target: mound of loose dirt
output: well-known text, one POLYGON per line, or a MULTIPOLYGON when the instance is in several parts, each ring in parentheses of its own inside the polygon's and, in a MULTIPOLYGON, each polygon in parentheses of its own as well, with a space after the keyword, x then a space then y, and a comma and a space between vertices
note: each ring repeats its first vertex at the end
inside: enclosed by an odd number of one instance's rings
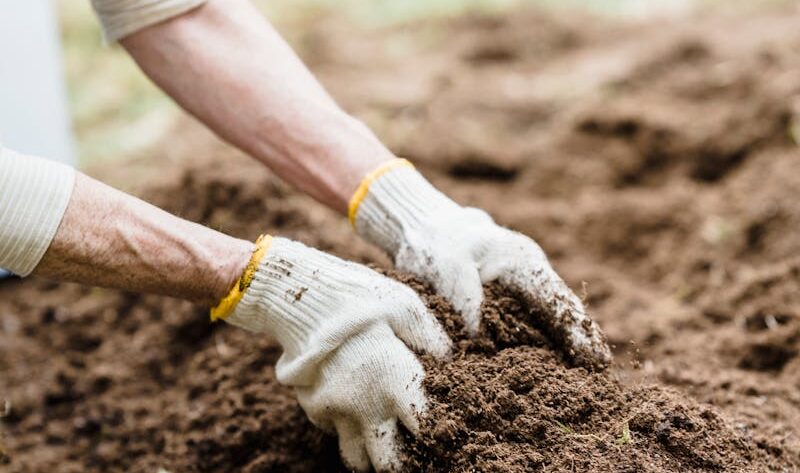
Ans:
POLYGON ((478 338, 470 339, 462 329, 459 317, 445 301, 414 281, 399 277, 421 293, 457 342, 457 354, 453 362, 443 363, 427 358, 425 387, 431 398, 431 410, 424 422, 421 439, 407 439, 412 446, 409 456, 410 471, 442 472, 463 471, 500 472, 561 471, 760 471, 779 470, 786 465, 780 446, 772 442, 756 438, 744 429, 738 428, 714 408, 691 401, 676 391, 653 385, 623 386, 606 373, 591 373, 581 368, 569 368, 534 327, 536 318, 513 297, 493 284, 487 290, 483 314, 484 326, 478 338))
MULTIPOLYGON (((410 157, 429 178, 459 201, 484 207, 500 222, 536 238, 573 288, 583 288, 590 310, 614 344, 617 363, 604 374, 567 366, 537 330, 525 308, 494 287, 488 288, 483 334, 476 340, 465 339, 449 306, 412 281, 458 342, 458 354, 450 365, 425 360, 431 409, 420 439, 409 442, 409 461, 415 471, 795 471, 800 469, 800 239, 800 160, 796 104, 800 102, 800 17, 794 9, 773 12, 630 24, 566 15, 553 17, 534 12, 423 23, 377 31, 362 31, 338 20, 322 19, 297 38, 312 66, 344 106, 370 124, 397 153, 410 157)), ((276 384, 272 367, 280 352, 271 342, 221 324, 208 325, 206 311, 175 300, 31 280, 0 281, 0 462, 11 472, 193 472, 341 472, 335 441, 309 425, 289 390, 276 384)), ((182 216, 249 240, 266 231, 284 235, 351 259, 389 269, 389 260, 354 236, 345 220, 282 184, 261 167, 185 121, 146 156, 93 173, 182 216)))

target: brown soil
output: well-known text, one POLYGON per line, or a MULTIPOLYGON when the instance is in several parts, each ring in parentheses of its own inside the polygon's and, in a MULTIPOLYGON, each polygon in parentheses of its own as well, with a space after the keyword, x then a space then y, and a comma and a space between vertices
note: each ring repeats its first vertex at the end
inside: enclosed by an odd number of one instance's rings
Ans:
POLYGON ((680 471, 778 471, 796 463, 784 458, 779 442, 755 437, 712 406, 697 403, 675 390, 653 384, 624 386, 607 374, 591 373, 581 368, 568 368, 542 335, 533 326, 536 319, 514 298, 492 284, 487 291, 483 317, 486 325, 478 338, 472 340, 461 330, 458 316, 448 304, 413 281, 408 282, 422 292, 458 344, 457 356, 451 363, 440 363, 426 357, 426 388, 431 398, 431 410, 424 423, 421 439, 408 439, 410 471, 442 472, 465 471, 497 472, 564 471, 671 472, 680 471))
MULTIPOLYGON (((408 445, 412 471, 799 471, 800 463, 800 157, 795 142, 800 91, 800 14, 789 8, 755 14, 719 15, 688 20, 622 24, 586 17, 521 12, 499 17, 470 17, 365 32, 337 19, 322 19, 295 37, 309 62, 343 105, 369 123, 397 153, 412 158, 426 175, 462 203, 482 206, 501 223, 533 236, 549 254, 557 270, 579 291, 615 346, 616 364, 602 375, 567 366, 540 335, 525 308, 493 286, 488 288, 483 332, 476 341, 464 338, 449 306, 412 281, 459 342, 457 359, 443 366, 425 359, 432 410, 420 439, 408 445)), ((169 299, 31 280, 0 282, 0 400, 6 400, 0 435, 0 470, 15 472, 155 472, 160 467, 175 472, 341 472, 335 442, 307 422, 289 390, 276 384, 272 367, 280 352, 270 342, 224 325, 209 325, 204 310, 169 299)), ((187 120, 164 143, 138 158, 94 173, 186 218, 250 240, 265 231, 288 236, 348 258, 389 268, 389 260, 355 237, 344 220, 280 183, 259 165, 229 149, 187 120)))

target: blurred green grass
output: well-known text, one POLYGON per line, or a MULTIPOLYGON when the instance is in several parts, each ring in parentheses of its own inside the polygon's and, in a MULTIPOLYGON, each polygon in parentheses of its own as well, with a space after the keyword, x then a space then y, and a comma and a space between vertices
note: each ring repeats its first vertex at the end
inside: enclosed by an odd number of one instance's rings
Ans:
MULTIPOLYGON (((70 108, 77 142, 79 164, 83 166, 102 161, 130 155, 162 137, 179 112, 178 108, 144 76, 120 47, 105 47, 100 40, 100 30, 88 0, 57 0, 70 108)), ((653 12, 676 11, 700 5, 753 6, 746 0, 448 0, 255 0, 256 5, 280 28, 282 24, 302 24, 303 19, 334 11, 357 23, 376 26, 422 18, 447 16, 469 11, 497 12, 527 5, 535 5, 547 8, 587 9, 604 14, 632 16, 647 16, 653 12)), ((779 2, 783 0, 762 0, 759 4, 779 2)))
POLYGON ((118 47, 107 47, 102 44, 100 29, 88 1, 58 0, 59 16, 69 104, 77 145, 79 165, 86 165, 101 160, 127 155, 160 137, 177 112, 177 107, 146 78, 122 49, 118 47))

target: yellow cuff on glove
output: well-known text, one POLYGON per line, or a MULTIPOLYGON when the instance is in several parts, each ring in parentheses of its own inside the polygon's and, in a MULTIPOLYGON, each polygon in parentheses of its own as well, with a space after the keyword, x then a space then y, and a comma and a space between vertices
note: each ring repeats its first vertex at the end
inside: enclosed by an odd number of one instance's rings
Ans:
POLYGON ((271 245, 273 238, 269 235, 261 235, 256 242, 256 248, 242 275, 226 297, 222 299, 218 305, 210 310, 211 321, 223 320, 231 314, 244 295, 245 291, 249 288, 251 282, 261 262, 271 245))
POLYGON ((348 217, 351 225, 355 227, 356 218, 359 206, 367 195, 371 184, 385 174, 394 169, 401 167, 408 167, 413 169, 414 166, 409 160, 398 158, 382 164, 377 168, 365 176, 354 193, 350 200, 348 208, 348 217))

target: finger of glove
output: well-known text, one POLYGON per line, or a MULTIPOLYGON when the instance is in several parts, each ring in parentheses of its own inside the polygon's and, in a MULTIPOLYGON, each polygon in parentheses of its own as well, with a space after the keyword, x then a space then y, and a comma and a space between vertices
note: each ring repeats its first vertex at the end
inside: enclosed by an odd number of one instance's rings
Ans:
POLYGON ((480 275, 476 266, 472 261, 464 262, 458 260, 441 265, 438 277, 434 284, 437 291, 451 303, 456 311, 461 315, 466 329, 470 335, 475 336, 480 328, 481 314, 481 305, 483 301, 483 289, 480 275))
POLYGON ((381 473, 386 472, 398 472, 402 470, 402 466, 399 455, 398 434, 396 419, 390 419, 379 424, 365 429, 364 435, 367 451, 372 464, 376 471, 381 473))
POLYGON ((419 434, 419 421, 421 417, 427 410, 427 401, 422 386, 422 380, 425 374, 421 372, 413 377, 410 383, 403 387, 403 389, 395 394, 395 411, 398 418, 411 433, 416 436, 419 434))
POLYGON ((370 467, 370 461, 364 438, 360 429, 355 422, 345 419, 341 419, 335 423, 337 433, 339 440, 340 453, 344 462, 348 468, 361 472, 369 471, 370 467))
POLYGON ((496 276, 502 283, 518 293, 531 309, 542 314, 541 322, 550 337, 556 341, 577 364, 594 369, 602 369, 610 363, 611 357, 610 350, 597 324, 589 318, 581 301, 551 267, 544 253, 534 241, 515 233, 509 244, 500 247, 488 255, 487 272, 489 276, 496 276))
POLYGON ((398 338, 414 350, 429 354, 439 359, 448 359, 452 351, 452 342, 441 325, 416 294, 412 290, 408 289, 413 295, 411 303, 407 310, 398 313, 389 319, 390 326, 398 338))
POLYGON ((530 307, 537 309, 543 313, 542 321, 551 338, 560 343, 571 358, 578 364, 588 368, 601 369, 608 365, 611 358, 610 351, 597 324, 587 316, 583 304, 552 269, 524 268, 511 273, 504 279, 521 294, 530 307))
POLYGON ((315 386, 299 386, 294 388, 294 392, 301 407, 311 423, 328 434, 332 434, 336 432, 336 427, 333 421, 334 419, 328 411, 323 407, 329 404, 326 400, 329 392, 319 389, 315 386))

